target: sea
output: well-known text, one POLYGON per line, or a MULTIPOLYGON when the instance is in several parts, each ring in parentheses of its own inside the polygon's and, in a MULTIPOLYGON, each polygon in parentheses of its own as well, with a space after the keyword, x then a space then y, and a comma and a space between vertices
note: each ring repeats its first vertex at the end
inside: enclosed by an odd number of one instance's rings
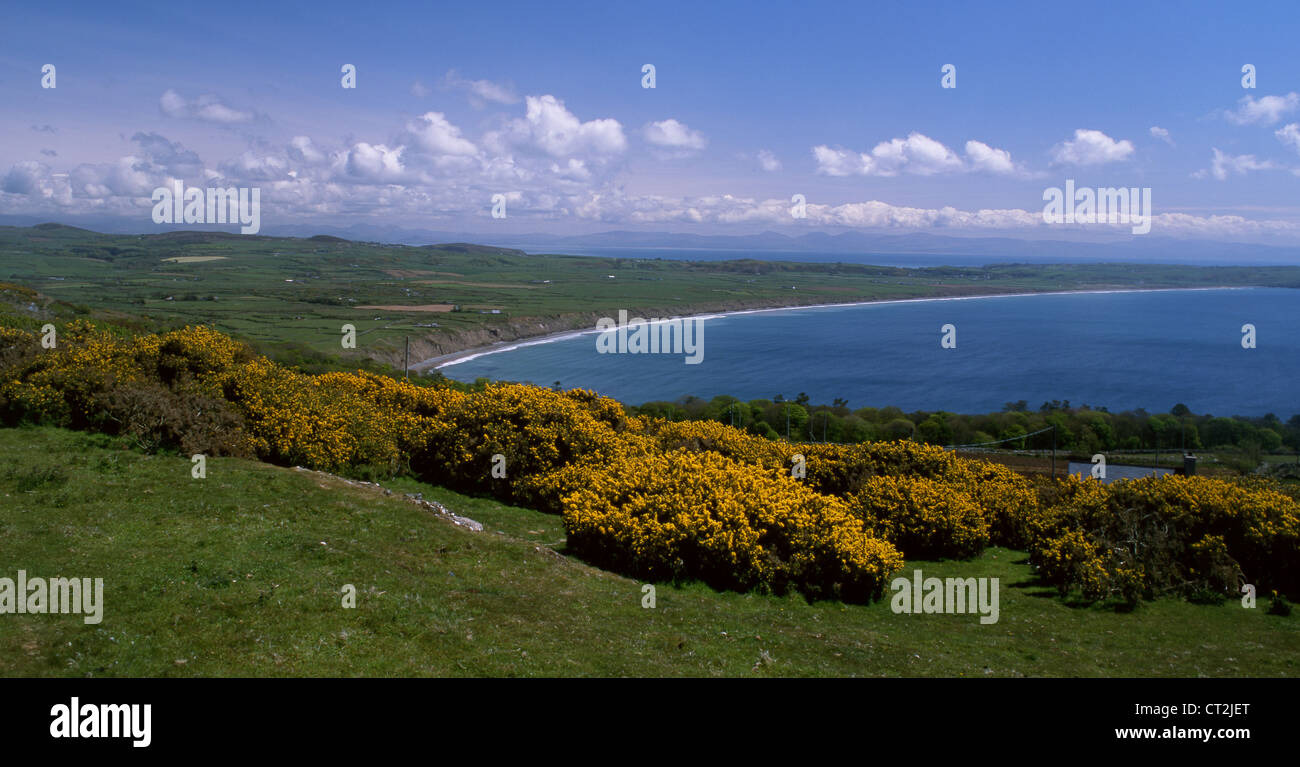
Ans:
POLYGON ((1284 420, 1300 412, 1300 291, 1280 287, 1068 293, 914 300, 707 315, 702 318, 702 355, 698 364, 686 364, 686 354, 599 353, 594 330, 539 342, 522 342, 491 353, 473 355, 438 369, 446 376, 468 382, 481 377, 592 390, 629 404, 731 395, 744 399, 808 396, 814 405, 845 399, 850 408, 896 406, 906 411, 939 410, 969 414, 999 411, 1006 403, 1026 400, 1031 409, 1054 399, 1118 412, 1140 408, 1163 413, 1181 402, 1197 414, 1260 416, 1271 412, 1284 420))

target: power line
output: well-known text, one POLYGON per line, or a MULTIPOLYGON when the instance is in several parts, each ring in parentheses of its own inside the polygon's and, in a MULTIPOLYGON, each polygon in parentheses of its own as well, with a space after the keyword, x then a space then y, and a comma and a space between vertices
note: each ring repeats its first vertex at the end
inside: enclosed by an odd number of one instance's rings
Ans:
POLYGON ((1034 432, 989 442, 976 443, 959 445, 948 445, 943 449, 957 449, 973 447, 979 447, 1004 443, 1023 439, 1053 430, 1055 426, 1049 426, 1034 432))

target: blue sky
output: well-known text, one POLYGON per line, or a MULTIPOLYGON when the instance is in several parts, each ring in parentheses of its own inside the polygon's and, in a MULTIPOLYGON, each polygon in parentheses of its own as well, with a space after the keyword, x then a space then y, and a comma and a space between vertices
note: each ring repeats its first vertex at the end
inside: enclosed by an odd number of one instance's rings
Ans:
POLYGON ((374 224, 449 230, 571 233, 621 228, 720 233, 857 229, 1035 237, 1126 236, 1126 227, 1065 228, 1041 223, 1044 190, 1071 180, 1088 187, 1150 187, 1157 234, 1266 242, 1300 243, 1300 60, 1295 3, 1214 4, 880 3, 331 3, 282 4, 225 2, 199 13, 192 4, 12 5, 0 35, 0 213, 48 217, 114 216, 150 227, 151 191, 176 179, 193 186, 255 186, 262 190, 263 226, 291 223, 374 224), (507 195, 507 218, 490 217, 492 194, 507 195), (357 88, 340 87, 342 64, 357 66, 357 88), (940 88, 943 64, 956 66, 957 88, 940 88), (56 88, 41 88, 42 65, 56 65, 56 88), (794 193, 808 200, 806 219, 789 214, 794 193), (642 64, 656 66, 656 88, 642 88, 642 64), (1256 89, 1242 88, 1242 65, 1255 65, 1256 89))

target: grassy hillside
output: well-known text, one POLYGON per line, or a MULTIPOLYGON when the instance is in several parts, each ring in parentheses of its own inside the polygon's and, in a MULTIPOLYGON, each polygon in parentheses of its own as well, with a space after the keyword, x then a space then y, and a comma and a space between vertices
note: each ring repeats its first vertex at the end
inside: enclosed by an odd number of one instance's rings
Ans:
POLYGON ((1200 267, 1118 264, 902 268, 859 265, 749 261, 695 262, 529 255, 517 250, 460 244, 419 247, 351 242, 334 237, 278 238, 192 231, 150 235, 106 235, 54 224, 28 228, 0 227, 0 281, 20 284, 71 305, 74 310, 123 320, 127 314, 157 328, 204 323, 268 349, 340 354, 340 327, 348 322, 357 328, 356 356, 401 365, 403 337, 411 337, 412 361, 470 347, 558 330, 594 326, 596 319, 626 309, 647 316, 676 316, 715 310, 935 296, 1119 287, 1194 287, 1236 285, 1300 287, 1300 267, 1200 267))
POLYGON ((529 675, 1283 676, 1300 675, 1300 617, 1277 617, 1229 603, 1212 607, 1175 600, 1146 601, 1132 613, 1071 605, 1035 581, 1022 553, 996 547, 967 562, 908 562, 932 577, 999 577, 1001 621, 984 627, 974 615, 894 615, 887 601, 857 606, 659 584, 655 609, 641 608, 641 584, 566 558, 560 518, 396 479, 393 496, 320 475, 235 459, 208 458, 207 479, 191 479, 188 459, 125 451, 105 437, 47 428, 0 429, 0 576, 104 577, 104 620, 95 626, 69 615, 0 615, 0 676, 529 675), (485 525, 481 533, 454 526, 404 498, 403 492, 420 492, 485 525), (357 609, 342 609, 340 589, 349 582, 358 589, 357 609))

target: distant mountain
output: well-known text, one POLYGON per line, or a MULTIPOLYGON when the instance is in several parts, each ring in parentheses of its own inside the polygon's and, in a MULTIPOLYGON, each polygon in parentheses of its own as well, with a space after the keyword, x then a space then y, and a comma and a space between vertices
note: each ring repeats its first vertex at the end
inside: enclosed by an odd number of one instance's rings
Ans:
MULTIPOLYGON (((1101 242, 942 235, 929 233, 882 234, 852 231, 839 233, 815 232, 793 235, 771 231, 741 235, 710 235, 674 232, 611 231, 577 235, 448 231, 355 224, 344 227, 297 224, 276 226, 265 224, 261 236, 328 237, 356 241, 416 245, 476 243, 537 253, 567 253, 618 255, 618 250, 661 251, 664 258, 697 257, 687 253, 675 254, 671 251, 718 251, 718 258, 733 250, 740 257, 763 257, 767 254, 806 254, 793 260, 841 260, 868 264, 872 255, 960 256, 962 263, 1031 262, 1123 262, 1234 265, 1300 265, 1300 247, 1181 239, 1148 235, 1101 242)), ((201 237, 200 232, 185 226, 144 226, 118 218, 69 218, 62 224, 49 224, 46 220, 28 216, 0 216, 0 225, 81 227, 99 232, 125 234, 155 234, 172 231, 201 237)), ((636 256, 660 255, 640 252, 636 256)))

